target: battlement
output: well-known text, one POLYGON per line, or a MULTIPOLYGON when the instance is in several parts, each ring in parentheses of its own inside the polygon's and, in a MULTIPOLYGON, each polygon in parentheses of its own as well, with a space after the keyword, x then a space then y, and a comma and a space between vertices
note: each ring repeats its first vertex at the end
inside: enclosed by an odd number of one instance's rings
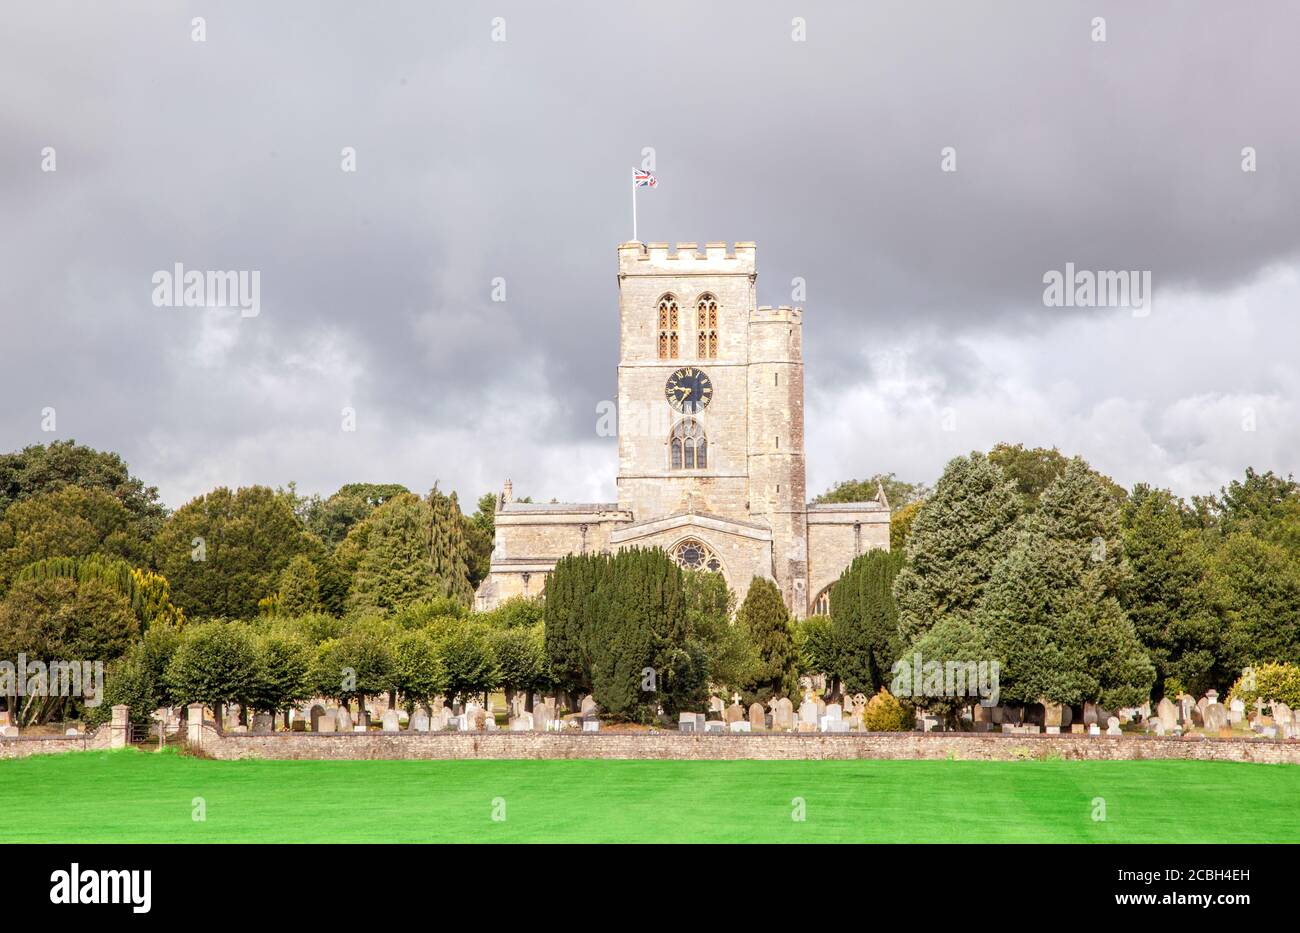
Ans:
POLYGON ((630 240, 618 246, 620 275, 754 274, 756 269, 756 245, 749 241, 737 241, 730 250, 725 242, 708 242, 701 253, 696 242, 679 242, 672 252, 668 243, 654 243, 644 244, 630 240))
POLYGON ((770 306, 760 306, 750 313, 750 323, 790 323, 801 324, 802 308, 798 307, 781 306, 774 308, 770 306))

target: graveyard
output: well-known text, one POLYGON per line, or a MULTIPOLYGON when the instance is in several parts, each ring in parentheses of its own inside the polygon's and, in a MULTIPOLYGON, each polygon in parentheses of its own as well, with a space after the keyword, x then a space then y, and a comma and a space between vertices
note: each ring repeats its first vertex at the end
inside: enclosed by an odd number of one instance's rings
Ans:
POLYGON ((0 842, 459 842, 470 838, 486 842, 1123 842, 1290 842, 1300 837, 1300 811, 1278 803, 1300 795, 1300 768, 1215 762, 961 761, 210 761, 174 753, 131 750, 43 756, 0 762, 0 797, 11 815, 0 824, 0 842))

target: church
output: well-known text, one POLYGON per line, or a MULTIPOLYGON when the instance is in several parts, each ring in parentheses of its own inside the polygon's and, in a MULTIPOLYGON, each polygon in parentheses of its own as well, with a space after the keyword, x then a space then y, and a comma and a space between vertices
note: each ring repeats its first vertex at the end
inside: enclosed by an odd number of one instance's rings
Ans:
POLYGON ((568 553, 609 552, 631 547, 660 547, 685 569, 721 572, 740 603, 754 577, 773 579, 795 617, 827 612, 829 589, 853 558, 872 548, 888 549, 890 509, 882 490, 869 502, 820 504, 806 502, 801 308, 756 305, 756 245, 750 242, 697 245, 627 242, 618 247, 620 351, 618 366, 618 502, 529 504, 515 501, 509 479, 498 497, 490 571, 476 592, 476 608, 489 609, 510 596, 537 596, 558 559, 568 553))

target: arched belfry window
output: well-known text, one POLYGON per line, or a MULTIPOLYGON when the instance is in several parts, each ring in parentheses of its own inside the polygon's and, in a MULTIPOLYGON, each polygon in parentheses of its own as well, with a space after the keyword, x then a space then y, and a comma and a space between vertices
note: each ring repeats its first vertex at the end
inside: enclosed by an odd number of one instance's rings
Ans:
POLYGON ((717 555, 708 545, 696 538, 687 538, 675 545, 670 552, 670 557, 686 570, 705 570, 713 572, 722 572, 722 565, 717 555))
POLYGON ((702 358, 716 358, 718 354, 718 305, 716 297, 706 293, 700 297, 697 307, 698 315, 698 338, 697 357, 702 358))
POLYGON ((663 359, 676 359, 679 355, 679 308, 677 300, 673 295, 669 294, 662 297, 659 302, 658 311, 658 358, 663 359))
POLYGON ((672 469, 706 469, 708 461, 707 439, 703 427, 693 419, 684 419, 674 426, 670 440, 670 463, 672 469))

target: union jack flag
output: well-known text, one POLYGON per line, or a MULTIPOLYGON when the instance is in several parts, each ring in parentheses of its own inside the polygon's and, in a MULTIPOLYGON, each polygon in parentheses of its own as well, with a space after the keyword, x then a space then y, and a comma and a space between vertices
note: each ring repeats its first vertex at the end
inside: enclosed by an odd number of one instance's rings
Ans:
POLYGON ((646 170, 634 168, 634 187, 648 187, 653 188, 657 187, 657 179, 654 174, 646 170))

